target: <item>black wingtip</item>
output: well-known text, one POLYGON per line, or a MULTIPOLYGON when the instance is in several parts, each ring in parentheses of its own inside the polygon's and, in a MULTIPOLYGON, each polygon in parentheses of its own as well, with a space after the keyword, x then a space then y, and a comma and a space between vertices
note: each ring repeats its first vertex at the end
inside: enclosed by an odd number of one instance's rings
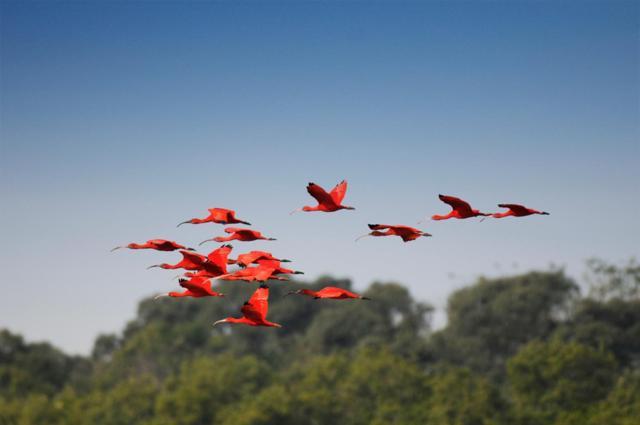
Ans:
POLYGON ((259 288, 267 288, 268 290, 268 285, 267 285, 263 283, 263 284, 260 285, 259 288))
POLYGON ((378 226, 378 224, 368 224, 368 227, 373 230, 374 228, 378 226))

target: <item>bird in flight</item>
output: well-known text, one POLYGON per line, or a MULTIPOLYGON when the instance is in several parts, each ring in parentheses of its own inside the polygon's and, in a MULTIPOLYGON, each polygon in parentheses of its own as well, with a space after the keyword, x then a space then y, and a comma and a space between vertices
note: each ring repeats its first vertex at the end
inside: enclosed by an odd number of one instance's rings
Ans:
POLYGON ((251 223, 235 218, 235 212, 236 211, 222 208, 209 208, 209 216, 201 219, 199 218, 193 218, 180 223, 177 227, 187 223, 194 224, 199 224, 211 222, 227 225, 225 224, 240 224, 251 225, 251 223))
POLYGON ((292 211, 291 214, 300 211, 310 212, 315 211, 332 212, 344 209, 349 210, 355 210, 355 208, 353 207, 342 205, 347 189, 347 181, 343 180, 332 189, 330 193, 328 193, 320 186, 314 183, 309 183, 307 186, 307 190, 310 195, 317 200, 318 204, 317 206, 305 206, 299 209, 292 211))
POLYGON ((430 218, 434 220, 444 220, 452 218, 462 219, 480 216, 489 216, 492 214, 483 213, 476 209, 472 209, 469 203, 459 198, 440 194, 438 199, 452 207, 452 211, 446 215, 434 215, 430 218))
POLYGON ((370 300, 370 298, 364 297, 360 295, 341 288, 328 286, 329 287, 325 287, 318 291, 314 291, 309 289, 302 289, 294 291, 290 291, 286 296, 295 294, 300 295, 304 295, 312 297, 314 299, 355 299, 370 300))
POLYGON ((160 251, 172 251, 182 249, 193 251, 193 248, 188 248, 182 245, 175 242, 162 239, 153 239, 146 242, 142 244, 135 243, 131 243, 127 245, 119 246, 116 247, 111 250, 112 252, 116 250, 124 248, 133 249, 150 249, 160 251))
POLYGON ((357 238, 356 241, 362 238, 369 236, 381 237, 382 236, 400 236, 404 242, 412 241, 420 237, 429 237, 433 235, 412 227, 401 225, 370 224, 367 225, 373 231, 357 238))
POLYGON ((263 282, 270 280, 289 280, 285 277, 277 276, 278 272, 278 268, 257 266, 258 267, 249 267, 238 270, 234 272, 218 276, 215 278, 222 280, 240 280, 250 282, 254 281, 263 282))
POLYGON ((270 269, 274 269, 275 270, 271 273, 275 275, 280 274, 304 274, 304 272, 285 268, 281 266, 281 261, 277 259, 261 259, 257 261, 258 267, 270 269))
POLYGON ((276 260, 282 262, 292 262, 287 259, 279 259, 274 257, 270 252, 260 251, 250 251, 250 252, 238 255, 237 259, 235 260, 234 264, 237 264, 241 267, 246 267, 252 264, 256 263, 260 260, 276 260))
POLYGON ((197 298, 204 297, 222 297, 225 295, 213 290, 212 288, 211 279, 204 277, 193 277, 189 279, 180 279, 178 284, 186 290, 182 292, 171 292, 157 295, 154 299, 157 299, 161 297, 193 297, 197 298))
POLYGON ((502 218, 510 216, 521 217, 530 215, 535 214, 545 215, 549 215, 549 213, 544 211, 540 211, 533 209, 528 208, 524 206, 517 204, 497 204, 501 208, 507 208, 508 211, 501 213, 495 213, 491 215, 494 218, 502 218))
POLYGON ((228 317, 214 322, 213 326, 222 323, 233 323, 244 324, 252 326, 282 327, 280 324, 271 322, 266 319, 268 311, 268 304, 269 290, 268 286, 263 284, 257 289, 249 300, 241 307, 242 317, 240 318, 228 317))
POLYGON ((228 227, 223 230, 231 235, 227 237, 217 237, 209 239, 203 241, 198 245, 201 245, 209 241, 224 242, 235 240, 247 242, 249 241, 262 240, 266 240, 273 241, 277 239, 273 238, 268 238, 262 235, 261 232, 249 229, 232 227, 228 227))

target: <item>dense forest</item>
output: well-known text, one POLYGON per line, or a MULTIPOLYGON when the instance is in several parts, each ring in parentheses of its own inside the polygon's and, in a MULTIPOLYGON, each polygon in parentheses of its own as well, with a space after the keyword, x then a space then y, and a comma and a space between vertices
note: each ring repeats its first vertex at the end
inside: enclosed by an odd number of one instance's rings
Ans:
MULTIPOLYGON (((353 300, 335 301, 283 295, 300 283, 272 282, 269 318, 285 326, 280 329, 226 325, 211 327, 213 320, 237 314, 237 307, 249 297, 255 285, 233 282, 219 284, 227 299, 143 299, 136 315, 120 335, 99 335, 89 357, 69 356, 46 343, 29 343, 8 330, 0 330, 0 425, 56 424, 153 425, 329 424, 376 425, 400 424, 635 425, 640 417, 640 267, 637 262, 615 265, 590 260, 583 285, 579 285, 561 270, 539 271, 493 279, 484 278, 450 295, 447 308, 447 326, 435 332, 430 328, 431 305, 414 300, 406 288, 396 283, 374 283, 364 292, 372 301, 353 300)), ((352 284, 325 277, 304 286, 318 288, 330 283, 347 288, 352 284)))

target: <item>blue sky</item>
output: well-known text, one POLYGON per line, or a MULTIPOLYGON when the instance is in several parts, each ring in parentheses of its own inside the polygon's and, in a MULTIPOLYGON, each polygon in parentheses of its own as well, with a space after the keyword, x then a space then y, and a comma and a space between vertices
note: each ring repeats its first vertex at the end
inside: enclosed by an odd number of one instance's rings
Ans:
POLYGON ((597 256, 616 262, 638 254, 640 102, 639 6, 637 2, 516 2, 68 2, 2 2, 0 29, 2 219, 0 325, 25 334, 29 340, 49 340, 71 352, 87 353, 97 332, 117 332, 132 316, 141 297, 173 289, 172 273, 144 267, 177 258, 175 253, 108 251, 113 245, 161 237, 193 244, 221 233, 221 225, 175 226, 180 221, 203 214, 209 206, 229 207, 279 241, 236 245, 236 252, 265 247, 289 259, 310 278, 326 273, 352 278, 359 289, 376 280, 394 280, 408 285, 414 295, 438 307, 437 323, 442 323, 447 294, 477 278, 563 264, 572 275, 580 279, 585 258, 597 256), (387 237, 352 242, 370 222, 415 224, 422 216, 447 212, 437 193, 461 196, 482 210, 495 210, 498 202, 515 202, 550 211, 552 216, 520 219, 426 222, 422 228, 435 236, 408 244, 387 237), (358 209, 331 214, 288 214, 292 209, 312 203, 304 188, 310 180, 329 188, 345 177, 350 183, 346 202, 358 209))

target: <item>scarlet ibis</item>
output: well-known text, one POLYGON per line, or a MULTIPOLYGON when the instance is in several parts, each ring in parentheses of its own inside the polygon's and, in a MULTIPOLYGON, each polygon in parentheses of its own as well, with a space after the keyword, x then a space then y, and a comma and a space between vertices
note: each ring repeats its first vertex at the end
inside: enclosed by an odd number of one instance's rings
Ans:
POLYGON ((347 181, 343 180, 333 188, 331 192, 327 193, 322 187, 312 182, 307 185, 307 190, 310 195, 317 200, 318 204, 317 206, 305 206, 300 209, 296 209, 290 213, 292 214, 298 211, 312 212, 313 211, 332 212, 344 209, 349 210, 355 210, 355 208, 353 207, 342 205, 347 189, 347 181))
POLYGON ((269 287, 263 284, 255 291, 249 301, 245 302, 241 309, 243 317, 239 318, 229 317, 214 322, 213 326, 222 323, 233 323, 244 324, 252 326, 282 327, 280 324, 271 322, 266 319, 268 311, 268 307, 269 287))
POLYGON ((355 299, 370 300, 370 298, 364 297, 360 295, 341 288, 328 286, 318 291, 315 291, 307 289, 302 289, 294 291, 290 291, 286 296, 294 294, 303 295, 309 296, 315 299, 355 299))
POLYGON ((289 280, 285 277, 278 276, 277 269, 269 267, 247 267, 228 274, 217 276, 216 279, 225 280, 240 280, 249 282, 254 281, 263 282, 269 280, 289 280))
POLYGON ((412 227, 401 225, 370 224, 367 226, 373 231, 357 238, 356 241, 367 236, 400 236, 404 242, 412 241, 422 236, 428 237, 433 235, 412 227), (384 229, 388 229, 383 232, 384 229))
POLYGON ((264 236, 258 231, 242 228, 228 227, 223 230, 227 233, 230 233, 231 235, 227 237, 217 237, 209 239, 202 241, 199 245, 203 244, 210 241, 225 242, 234 240, 245 241, 245 242, 259 240, 266 240, 273 241, 277 239, 273 238, 268 238, 264 236))
POLYGON ((250 252, 238 255, 237 259, 234 261, 241 267, 246 267, 251 264, 255 263, 259 260, 277 260, 281 262, 291 262, 287 259, 279 259, 274 257, 270 252, 260 251, 250 251, 250 252))
POLYGON ((224 294, 217 292, 212 289, 211 280, 204 277, 193 277, 190 279, 180 279, 179 283, 181 287, 185 288, 185 291, 181 292, 171 292, 164 294, 160 294, 155 297, 155 299, 166 296, 171 297, 193 297, 197 298, 204 297, 223 297, 224 294))
POLYGON ((452 211, 446 215, 434 215, 430 218, 434 220, 444 220, 452 218, 462 219, 480 216, 489 216, 492 214, 483 213, 476 209, 472 209, 469 203, 459 198, 440 194, 438 199, 452 207, 452 211))
POLYGON ((509 216, 521 217, 530 215, 535 214, 545 215, 549 215, 549 212, 540 211, 533 209, 528 208, 524 206, 517 204, 497 204, 501 208, 507 208, 508 211, 501 213, 496 213, 492 214, 492 218, 501 218, 509 216))
POLYGON ((112 249, 112 252, 116 250, 124 248, 133 249, 151 249, 161 251, 172 251, 180 249, 184 249, 192 251, 195 249, 189 248, 175 242, 162 239, 152 239, 154 240, 149 240, 142 244, 135 243, 131 243, 127 245, 122 246, 118 246, 112 249))
POLYGON ((199 224, 203 223, 212 222, 222 224, 236 224, 238 223, 247 225, 251 225, 251 223, 241 220, 237 219, 235 216, 235 211, 227 209, 221 208, 212 208, 208 209, 210 215, 202 219, 196 218, 191 219, 178 224, 178 227, 184 224, 190 223, 191 224, 199 224))
POLYGON ((209 260, 204 255, 189 251, 183 250, 178 251, 182 254, 183 259, 178 263, 172 265, 172 264, 165 263, 149 266, 148 269, 152 268, 157 267, 165 269, 178 269, 180 268, 188 270, 199 270, 204 268, 204 264, 209 260))

